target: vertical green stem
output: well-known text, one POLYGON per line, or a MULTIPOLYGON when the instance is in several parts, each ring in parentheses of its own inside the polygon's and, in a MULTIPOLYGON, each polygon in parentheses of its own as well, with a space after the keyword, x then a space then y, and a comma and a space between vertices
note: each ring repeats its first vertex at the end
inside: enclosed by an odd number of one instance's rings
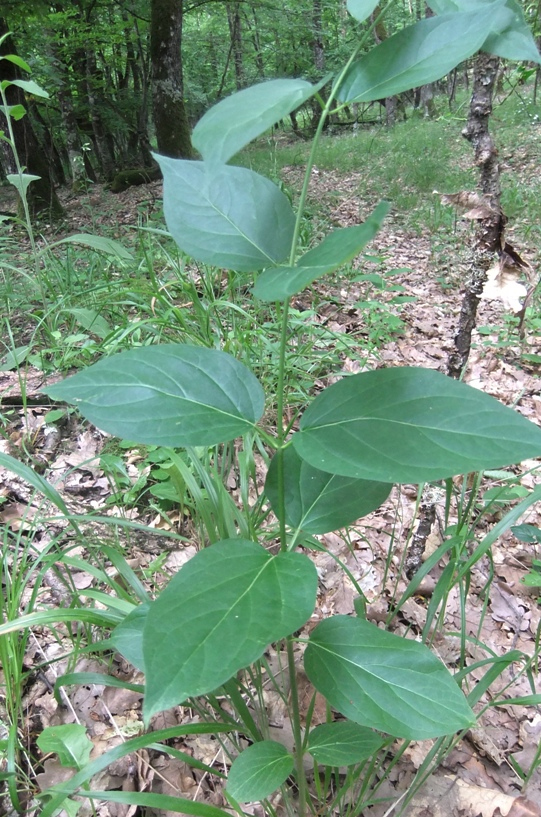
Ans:
POLYGON ((40 290, 44 314, 44 320, 49 324, 49 319, 47 313, 47 300, 40 269, 37 250, 26 191, 22 184, 23 173, 23 169, 21 165, 15 141, 15 137, 6 96, 4 88, 0 87, 0 94, 7 124, 9 136, 8 143, 11 149, 20 183, 20 189, 17 188, 24 212, 24 223, 29 239, 34 263, 35 277, 38 283, 40 290))
MULTIPOLYGON (((277 514, 280 521, 280 547, 282 551, 287 550, 287 537, 285 521, 285 487, 283 453, 288 424, 284 422, 284 410, 286 398, 286 365, 288 337, 289 300, 282 304, 279 357, 276 400, 277 422, 277 459, 278 505, 277 514)), ((324 106, 311 146, 298 205, 288 265, 293 266, 295 262, 302 220, 304 213, 312 169, 323 130, 344 77, 377 23, 386 12, 394 0, 389 0, 382 12, 362 36, 347 63, 338 76, 324 106)), ((303 764, 302 735, 293 646, 293 636, 286 638, 291 696, 291 719, 295 745, 295 757, 298 791, 298 817, 305 817, 307 804, 307 782, 303 764)))
POLYGON ((295 760, 296 774, 298 789, 298 817, 304 817, 306 810, 307 784, 303 761, 303 753, 302 748, 303 744, 300 717, 297 682, 293 641, 291 636, 286 641, 287 645, 288 667, 290 685, 291 701, 292 725, 295 748, 295 760))

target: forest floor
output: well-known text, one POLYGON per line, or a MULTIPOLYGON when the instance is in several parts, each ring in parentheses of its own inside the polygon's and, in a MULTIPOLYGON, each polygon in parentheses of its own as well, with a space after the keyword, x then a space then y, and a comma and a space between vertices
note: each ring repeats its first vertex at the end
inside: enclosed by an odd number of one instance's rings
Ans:
MULTIPOLYGON (((374 274, 372 280, 320 283, 294 301, 298 319, 316 323, 336 339, 343 373, 384 366, 421 366, 445 371, 461 304, 461 284, 466 274, 473 227, 459 218, 438 253, 430 230, 410 231, 399 212, 393 212, 368 250, 371 259, 357 259, 358 273, 374 274)), ((514 765, 528 772, 541 739, 541 715, 536 707, 506 705, 503 699, 530 695, 533 691, 517 657, 493 683, 481 702, 503 701, 484 710, 475 729, 453 748, 407 809, 406 815, 541 814, 541 773, 537 768, 523 793, 514 765)), ((507 530, 473 569, 463 621, 458 588, 452 589, 434 647, 444 662, 454 667, 460 652, 460 632, 467 628, 467 662, 516 650, 530 657, 538 648, 541 611, 537 589, 521 582, 540 553, 507 530)), ((100 452, 109 443, 105 434, 73 417, 52 432, 44 417, 50 406, 40 398, 40 390, 51 377, 30 366, 24 371, 27 408, 16 405, 21 396, 20 371, 0 371, 2 413, 11 408, 0 445, 0 451, 19 456, 32 437, 31 458, 54 484, 74 514, 115 515, 122 511, 109 501, 112 481, 100 465, 100 452)), ((375 622, 384 621, 393 602, 408 586, 402 570, 407 542, 418 521, 417 486, 396 487, 386 503, 343 536, 335 533, 320 537, 328 552, 314 553, 320 579, 316 619, 330 613, 353 614, 354 587, 336 567, 335 555, 347 565, 369 601, 368 617, 375 622)), ((104 672, 98 658, 80 656, 75 669, 63 655, 71 646, 59 629, 36 631, 29 641, 24 664, 28 672, 24 690, 25 726, 30 746, 45 726, 75 722, 85 724, 97 756, 140 729, 140 693, 91 683, 69 688, 61 706, 52 693, 56 677, 66 671, 104 672)), ((538 364, 530 361, 541 353, 541 337, 532 330, 521 340, 509 325, 509 309, 500 300, 482 300, 466 381, 540 424, 541 401, 538 364)), ((178 759, 144 752, 135 760, 126 757, 92 781, 92 788, 157 791, 226 806, 219 786, 178 759)), ((114 195, 98 185, 90 194, 65 197, 68 216, 64 232, 101 232, 131 242, 138 212, 159 208, 161 193, 159 182, 114 195)), ((138 575, 152 575, 152 566, 164 551, 159 570, 164 576, 177 570, 195 551, 198 542, 164 538, 176 516, 167 521, 140 508, 128 511, 129 518, 155 530, 125 532, 126 559, 138 575)), ((33 545, 38 551, 52 540, 70 535, 64 521, 45 521, 53 515, 23 480, 1 469, 1 523, 14 534, 32 528, 33 545)), ((309 198, 332 226, 348 226, 367 216, 377 201, 362 199, 358 174, 313 169, 309 198)), ((517 500, 541 482, 539 463, 532 461, 484 479, 475 502, 481 511, 486 490, 506 484, 516 492, 480 517, 474 537, 486 535, 517 500)), ((378 791, 378 802, 363 811, 372 817, 382 817, 407 790, 431 748, 433 742, 411 743, 378 791)), ((428 600, 443 567, 432 570, 423 593, 407 599, 391 626, 396 633, 422 633, 428 600)), ((177 745, 207 764, 223 767, 224 760, 215 740, 200 736, 177 745)), ((53 570, 46 572, 38 599, 41 606, 67 606, 70 595, 53 570)), ((28 762, 42 791, 67 775, 54 757, 28 762)), ((191 710, 179 708, 155 718, 153 728, 164 728, 195 716, 191 710)), ((73 566, 71 579, 82 596, 96 584, 93 575, 73 566)), ((435 525, 427 543, 427 555, 442 542, 443 491, 435 525)), ((127 817, 137 811, 111 802, 96 809, 104 817, 127 817)), ((109 670, 129 683, 141 682, 140 675, 124 663, 115 663, 109 670)), ((298 191, 302 170, 286 165, 281 172, 285 186, 298 191)), ((95 522, 87 531, 94 541, 111 540, 111 530, 95 522)), ((541 509, 534 506, 520 522, 541 527, 541 509)), ((138 451, 126 452, 127 471, 135 480, 138 451)), ((327 385, 341 375, 339 370, 316 379, 315 387, 327 385)), ((521 255, 535 264, 535 248, 520 248, 521 255)), ((272 720, 283 727, 285 714, 277 707, 272 720)), ((185 535, 190 525, 182 520, 178 531, 185 535)), ((85 555, 80 544, 70 555, 85 555)), ((480 668, 472 677, 479 680, 485 671, 480 668)))

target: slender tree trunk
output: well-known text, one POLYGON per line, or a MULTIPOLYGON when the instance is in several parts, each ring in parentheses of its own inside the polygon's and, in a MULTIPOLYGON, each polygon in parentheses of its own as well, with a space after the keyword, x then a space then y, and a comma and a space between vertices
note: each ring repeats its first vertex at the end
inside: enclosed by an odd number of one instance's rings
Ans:
POLYGON ((182 55, 181 49, 182 41, 183 7, 181 0, 152 0, 151 7, 150 46, 152 71, 154 120, 159 153, 174 158, 193 158, 193 153, 190 131, 183 94, 182 55))
POLYGON ((235 71, 236 90, 241 90, 245 85, 245 80, 243 58, 243 49, 240 10, 239 2, 230 2, 226 4, 228 21, 235 71))
POLYGON ((448 375, 459 379, 467 363, 471 347, 471 336, 476 324, 477 309, 487 277, 487 272, 494 262, 495 254, 501 255, 505 220, 500 208, 500 171, 495 144, 489 131, 489 118, 492 111, 493 92, 499 64, 497 57, 481 52, 476 59, 472 94, 468 120, 462 134, 472 145, 475 153, 474 161, 480 172, 480 191, 493 213, 490 217, 480 219, 477 223, 469 271, 455 341, 455 349, 449 356, 448 375))
MULTIPOLYGON (((421 85, 419 99, 419 105, 423 110, 423 114, 425 118, 432 118, 436 113, 434 101, 434 83, 430 83, 422 86, 421 85)), ((434 16, 434 13, 430 7, 426 5, 424 14, 425 18, 430 18, 434 16)))
MULTIPOLYGON (((44 216, 50 219, 60 218, 63 214, 63 209, 55 191, 50 168, 43 150, 40 146, 35 134, 30 117, 27 115, 18 120, 12 120, 14 140, 20 163, 27 173, 39 176, 38 180, 32 182, 27 189, 27 199, 32 216, 44 216)), ((13 80, 21 78, 19 68, 9 60, 1 60, 0 65, 1 71, 0 80, 13 80)), ((2 165, 8 173, 16 172, 15 161, 9 145, 0 139, 0 149, 2 153, 2 165)), ((16 86, 9 86, 6 90, 7 101, 10 106, 19 104, 27 108, 24 91, 16 86)), ((8 37, 1 45, 3 54, 16 54, 16 49, 12 38, 8 37)), ((9 30, 6 21, 0 17, 0 36, 6 35, 9 30)), ((8 129, 4 114, 0 113, 0 129, 7 133, 8 129)))
POLYGON ((72 189, 76 192, 82 190, 86 184, 86 172, 74 108, 72 94, 67 70, 55 41, 53 33, 50 37, 51 44, 50 49, 57 71, 58 86, 56 94, 61 116, 66 143, 67 153, 72 189))
MULTIPOLYGON (((393 127, 396 122, 399 105, 399 100, 397 96, 392 96, 380 101, 384 106, 386 114, 386 124, 389 128, 393 127)), ((388 37, 387 30, 382 19, 375 25, 374 32, 374 38, 377 46, 388 37)), ((374 22, 381 13, 381 7, 379 3, 375 8, 371 15, 371 21, 374 22)))
POLYGON ((88 48, 85 57, 86 79, 86 91, 91 120, 95 146, 100 168, 105 178, 109 181, 115 176, 115 168, 114 153, 108 138, 107 130, 104 124, 101 112, 101 107, 96 96, 96 85, 99 80, 99 74, 94 53, 88 48))
POLYGON ((325 69, 325 55, 322 22, 322 0, 313 0, 312 19, 313 39, 312 48, 313 52, 314 66, 318 75, 321 76, 325 69))
POLYGON ((248 31, 250 32, 250 36, 254 49, 254 58, 259 77, 265 77, 265 69, 259 34, 259 26, 255 7, 252 7, 251 9, 253 20, 253 24, 246 12, 245 12, 244 17, 248 31))

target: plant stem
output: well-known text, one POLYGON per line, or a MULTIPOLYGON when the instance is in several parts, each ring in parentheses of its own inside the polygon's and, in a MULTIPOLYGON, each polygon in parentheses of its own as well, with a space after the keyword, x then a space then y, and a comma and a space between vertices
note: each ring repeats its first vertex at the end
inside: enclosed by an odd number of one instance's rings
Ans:
POLYGON ((303 761, 303 756, 302 745, 303 745, 298 694, 295 660, 293 644, 293 636, 289 636, 286 640, 287 647, 289 682, 290 680, 291 706, 291 718, 295 749, 294 753, 295 757, 296 774, 298 789, 298 817, 305 817, 306 813, 306 806, 307 784, 303 761))

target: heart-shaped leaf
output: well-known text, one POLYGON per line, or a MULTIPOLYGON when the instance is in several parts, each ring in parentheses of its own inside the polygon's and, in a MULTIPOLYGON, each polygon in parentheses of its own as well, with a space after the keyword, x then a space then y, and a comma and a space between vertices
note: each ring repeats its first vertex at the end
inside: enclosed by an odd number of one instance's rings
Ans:
POLYGON ((268 740, 253 744, 246 749, 234 760, 229 773, 227 784, 227 790, 237 801, 243 803, 257 801, 269 796, 286 780, 293 770, 294 764, 294 758, 283 745, 275 741, 268 740))
POLYGON ((383 746, 386 741, 372 730, 351 721, 336 721, 331 723, 321 724, 311 731, 309 736, 307 750, 319 764, 337 767, 351 765, 362 762, 372 756, 383 746))
POLYGON ((312 632, 304 657, 305 670, 314 687, 327 699, 332 706, 351 720, 397 737, 413 740, 422 740, 452 733, 475 724, 475 717, 458 686, 443 664, 421 643, 403 638, 382 630, 365 620, 346 616, 335 616, 321 622, 312 632))
POLYGON ((253 542, 239 539, 219 542, 204 549, 183 566, 150 607, 146 620, 143 636, 144 665, 146 674, 145 719, 157 712, 180 703, 189 697, 208 693, 227 681, 236 672, 259 658, 270 643, 289 635, 304 624, 314 610, 318 575, 309 557, 299 553, 279 553, 275 557, 253 542))
POLYGON ((257 84, 242 90, 222 100, 208 110, 195 126, 192 136, 192 143, 201 154, 204 160, 210 164, 225 163, 248 143, 262 134, 281 119, 302 104, 321 88, 326 80, 315 86, 308 82, 300 79, 277 79, 257 84))
POLYGON ((326 236, 320 244, 302 256, 294 267, 280 267, 267 269, 259 276, 254 287, 254 294, 262 301, 275 301, 284 300, 300 292, 315 280, 337 269, 357 256, 365 246, 378 232, 391 204, 387 202, 381 202, 365 222, 359 225, 336 230, 326 236))
MULTIPOLYGON (((352 523, 379 507, 385 500, 389 494, 391 487, 388 483, 374 482, 331 474, 317 469, 301 459, 293 447, 288 447, 283 451, 284 463, 284 486, 285 520, 288 525, 312 534, 321 534, 341 528, 352 523)), ((274 456, 269 468, 265 484, 265 492, 276 515, 280 514, 278 479, 278 455, 274 456)))
POLYGON ((374 10, 378 4, 380 0, 347 0, 347 9, 352 16, 360 22, 364 22, 374 10))
POLYGON ((226 353, 216 350, 177 344, 137 348, 104 359, 71 377, 44 389, 52 398, 77 404, 83 416, 108 433, 141 443, 174 447, 185 446, 211 445, 232 439, 250 430, 263 413, 264 393, 255 376, 241 363, 226 353))
POLYGON ((161 168, 164 179, 164 214, 170 233, 182 251, 198 261, 227 269, 249 272, 280 263, 289 255, 294 227, 295 217, 287 197, 269 180, 250 170, 241 167, 225 166, 212 170, 202 162, 174 159, 162 156, 155 156, 161 168))
POLYGON ((498 19, 498 14, 502 12, 505 0, 497 0, 472 11, 442 15, 424 19, 403 29, 384 41, 353 63, 343 80, 338 91, 339 99, 345 102, 371 101, 395 95, 409 89, 440 79, 458 64, 479 50, 498 19))
POLYGON ((316 468, 335 474, 383 482, 425 482, 478 470, 499 467, 541 454, 541 430, 535 425, 486 394, 432 370, 405 367, 367 372, 345 378, 320 393, 301 417, 300 431, 293 436, 292 442, 300 456, 316 468))
POLYGON ((45 754, 56 753, 62 767, 80 769, 88 763, 93 745, 87 734, 85 726, 81 724, 60 724, 55 726, 50 726, 44 729, 37 738, 38 747, 45 754))

